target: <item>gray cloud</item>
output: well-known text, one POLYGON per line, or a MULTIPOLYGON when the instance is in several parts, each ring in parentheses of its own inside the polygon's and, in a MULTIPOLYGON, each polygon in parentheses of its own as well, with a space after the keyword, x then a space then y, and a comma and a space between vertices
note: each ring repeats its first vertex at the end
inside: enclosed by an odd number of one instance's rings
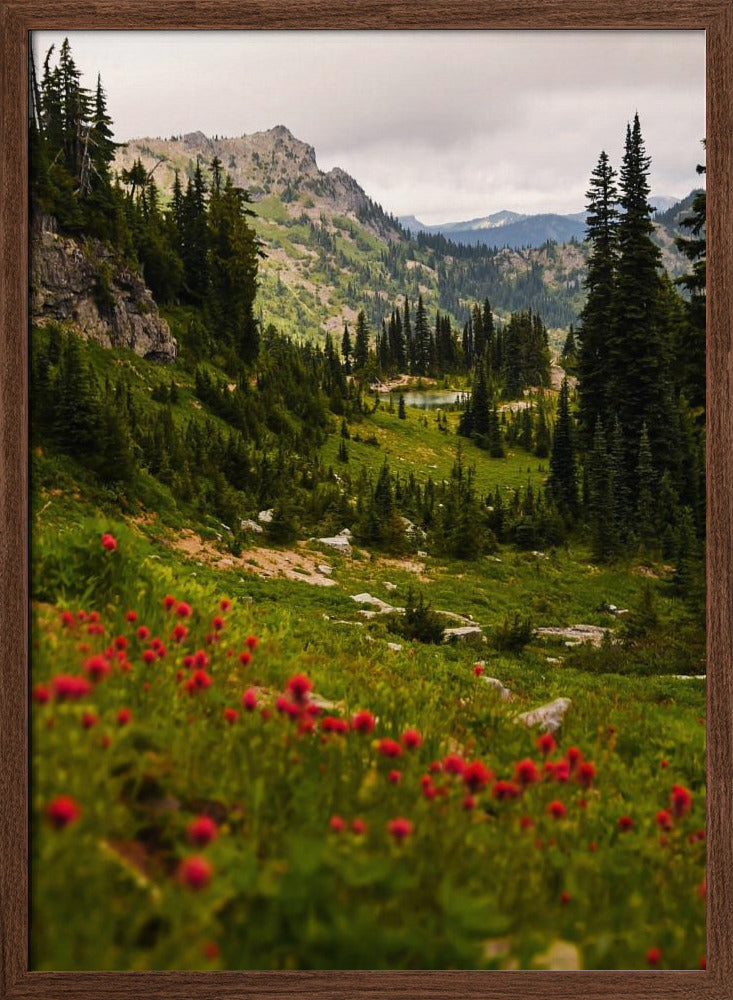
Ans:
MULTIPOLYGON (((199 129, 209 134, 238 135, 284 123, 300 138, 314 145, 322 168, 339 165, 350 172, 388 210, 434 222, 482 215, 504 208, 531 211, 576 211, 582 207, 589 174, 603 147, 617 163, 622 153, 626 122, 638 109, 652 165, 653 192, 682 196, 697 182, 695 171, 705 127, 705 41, 703 32, 523 32, 80 32, 69 35, 76 61, 89 82, 101 71, 118 138, 174 134, 199 129)), ((44 33, 33 37, 38 59, 50 44, 63 36, 44 33)))

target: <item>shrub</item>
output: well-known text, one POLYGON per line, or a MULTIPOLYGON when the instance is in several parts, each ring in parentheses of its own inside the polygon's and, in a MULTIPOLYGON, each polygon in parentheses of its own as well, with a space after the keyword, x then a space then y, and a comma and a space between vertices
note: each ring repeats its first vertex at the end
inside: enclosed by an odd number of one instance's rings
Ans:
POLYGON ((511 618, 505 618, 503 624, 497 628, 494 637, 494 643, 497 649, 508 652, 521 652, 531 640, 533 633, 533 626, 531 620, 527 617, 522 617, 519 613, 515 613, 511 618))
POLYGON ((422 593, 415 596, 413 588, 409 588, 406 597, 404 615, 396 618, 395 630, 406 639, 414 639, 420 642, 437 644, 442 642, 444 629, 444 625, 440 617, 432 610, 432 606, 426 602, 422 593))

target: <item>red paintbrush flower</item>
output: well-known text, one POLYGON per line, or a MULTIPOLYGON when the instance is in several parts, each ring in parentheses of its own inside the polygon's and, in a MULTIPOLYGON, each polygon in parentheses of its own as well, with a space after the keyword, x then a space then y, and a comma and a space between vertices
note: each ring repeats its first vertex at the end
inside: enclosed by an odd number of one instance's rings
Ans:
POLYGON ((308 699, 308 695, 313 689, 313 683, 305 674, 298 674, 290 677, 286 685, 286 689, 297 703, 304 704, 308 699))
POLYGON ((470 790, 474 793, 483 789, 494 776, 492 771, 488 768, 480 761, 476 761, 465 765, 462 774, 464 782, 470 790))
POLYGON ((514 770, 514 780, 523 787, 533 783, 539 782, 541 776, 539 769, 533 760, 529 759, 525 759, 516 764, 514 770))
POLYGON ((50 826, 57 830, 63 829, 77 822, 81 815, 81 810, 78 804, 71 796, 65 795, 61 795, 56 798, 47 805, 45 811, 46 819, 50 826))
POLYGON ((229 707, 225 707, 224 712, 224 718, 230 725, 235 724, 239 717, 239 714, 236 709, 229 707))
POLYGON ((39 704, 45 704, 49 702, 51 698, 51 692, 48 687, 42 684, 38 684, 33 687, 32 695, 33 701, 39 704))
POLYGON ((189 841, 196 846, 203 847, 214 841, 218 835, 218 828, 216 823, 208 816, 202 815, 191 821, 187 827, 187 836, 189 841))
POLYGON ((249 635, 245 640, 245 644, 251 651, 255 650, 257 646, 259 641, 257 637, 253 635, 249 635))
POLYGON ((321 720, 320 727, 322 732, 343 735, 348 733, 348 723, 344 720, 340 718, 331 716, 326 716, 321 720))
POLYGON ((117 541, 112 534, 108 533, 104 533, 101 537, 101 544, 104 549, 108 551, 114 551, 118 545, 117 541))
POLYGON ((352 729, 366 735, 372 733, 375 727, 375 718, 373 714, 365 709, 354 714, 351 721, 351 725, 352 729))
POLYGON ((555 750, 557 746, 555 739, 551 733, 544 733, 537 738, 536 743, 537 749, 545 756, 547 756, 555 750))
POLYGON ((672 814, 667 810, 661 810, 657 812, 655 819, 656 824, 663 830, 670 831, 673 826, 673 821, 672 814))
POLYGON ((249 651, 245 650, 239 654, 239 661, 242 665, 247 666, 251 663, 252 659, 252 655, 249 651))
POLYGON ((117 713, 117 722, 120 727, 128 725, 132 718, 132 713, 130 709, 126 707, 122 707, 117 713))
POLYGON ((688 789, 680 785, 673 785, 670 796, 671 807, 673 814, 676 818, 680 818, 687 814, 692 809, 692 796, 688 789))
POLYGON ((336 833, 340 833, 344 830, 346 825, 344 820, 341 816, 333 815, 329 820, 329 826, 332 831, 336 833))
POLYGON ((570 766, 567 760, 564 759, 557 762, 546 762, 544 766, 545 773, 553 780, 564 783, 568 781, 570 777, 570 766))
POLYGON ((578 766, 576 775, 579 784, 586 788, 590 788, 595 780, 596 774, 596 769, 594 763, 587 761, 583 761, 578 766))
POLYGON ((388 738, 384 738, 379 741, 377 748, 379 754, 388 758, 396 758, 402 755, 402 748, 400 744, 394 740, 388 738))
POLYGON ((662 958, 662 953, 660 948, 656 947, 653 947, 648 949, 646 956, 647 963, 652 966, 657 966, 660 962, 662 958))
POLYGON ((407 749, 416 749, 422 744, 423 740, 419 732, 414 729, 408 729, 402 734, 401 739, 402 745, 407 749))
POLYGON ((242 706, 248 711, 254 711, 257 706, 257 692, 253 689, 247 689, 242 696, 242 706))
POLYGON ((387 829, 390 834, 397 842, 401 842, 409 836, 413 831, 413 824, 408 820, 401 817, 397 817, 388 822, 387 829))
POLYGON ((101 655, 96 655, 86 660, 84 664, 84 670, 86 671, 93 683, 97 683, 109 675, 111 671, 111 666, 107 658, 101 655))
POLYGON ((457 775, 463 775, 466 765, 461 756, 457 754, 448 754, 443 761, 443 770, 447 773, 457 775))
POLYGON ((55 696, 60 701, 81 699, 91 692, 92 688, 91 684, 83 677, 72 675, 59 675, 52 679, 52 685, 55 696))
POLYGON ((210 883, 213 873, 213 869, 208 860, 200 856, 191 856, 183 860, 179 868, 179 876, 184 885, 193 890, 198 891, 203 889, 210 883))
POLYGON ((187 618, 191 616, 193 610, 191 605, 186 602, 182 601, 177 604, 176 610, 176 616, 180 618, 187 618))
POLYGON ((559 800, 553 800, 548 805, 546 810, 548 814, 557 820, 564 818, 567 812, 566 808, 563 802, 559 800))
POLYGON ((521 788, 514 782, 503 780, 499 780, 493 785, 492 792, 493 797, 500 801, 509 801, 518 798, 521 794, 521 788))
POLYGON ((617 828, 622 832, 628 832, 632 830, 634 826, 633 820, 630 816, 626 815, 622 815, 617 822, 617 828))

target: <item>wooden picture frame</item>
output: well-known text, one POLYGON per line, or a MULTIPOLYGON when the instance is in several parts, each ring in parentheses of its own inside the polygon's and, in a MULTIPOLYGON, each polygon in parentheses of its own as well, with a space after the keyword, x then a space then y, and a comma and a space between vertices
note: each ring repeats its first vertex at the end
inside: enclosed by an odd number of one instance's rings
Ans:
POLYGON ((1 0, 0 5, 1 138, 0 181, 0 769, 0 997, 15 1000, 35 998, 234 997, 337 997, 514 998, 678 998, 710 1000, 733 996, 733 483, 733 84, 733 0, 608 0, 600 5, 588 0, 467 0, 460 3, 431 0, 417 7, 402 0, 271 0, 61 0, 1 0), (708 737, 708 827, 707 972, 208 972, 112 973, 29 972, 28 755, 28 429, 27 362, 28 297, 27 100, 29 32, 36 30, 146 29, 401 29, 703 29, 707 32, 708 372, 708 737))

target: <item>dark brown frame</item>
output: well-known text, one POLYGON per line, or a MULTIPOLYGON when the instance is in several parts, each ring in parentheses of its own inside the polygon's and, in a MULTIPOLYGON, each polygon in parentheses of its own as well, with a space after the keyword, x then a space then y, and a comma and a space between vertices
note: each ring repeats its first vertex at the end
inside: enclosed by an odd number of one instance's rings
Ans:
POLYGON ((551 998, 720 1000, 733 997, 733 550, 733 336, 733 0, 553 0, 424 0, 416 10, 410 0, 67 0, 0 0, 0 578, 0 999, 79 997, 102 1000, 125 997, 224 998, 356 997, 377 1000, 398 995, 429 998, 551 998), (28 971, 28 618, 27 193, 27 89, 28 31, 44 29, 238 29, 607 29, 705 29, 707 33, 708 391, 708 847, 707 972, 261 972, 61 973, 28 971))

